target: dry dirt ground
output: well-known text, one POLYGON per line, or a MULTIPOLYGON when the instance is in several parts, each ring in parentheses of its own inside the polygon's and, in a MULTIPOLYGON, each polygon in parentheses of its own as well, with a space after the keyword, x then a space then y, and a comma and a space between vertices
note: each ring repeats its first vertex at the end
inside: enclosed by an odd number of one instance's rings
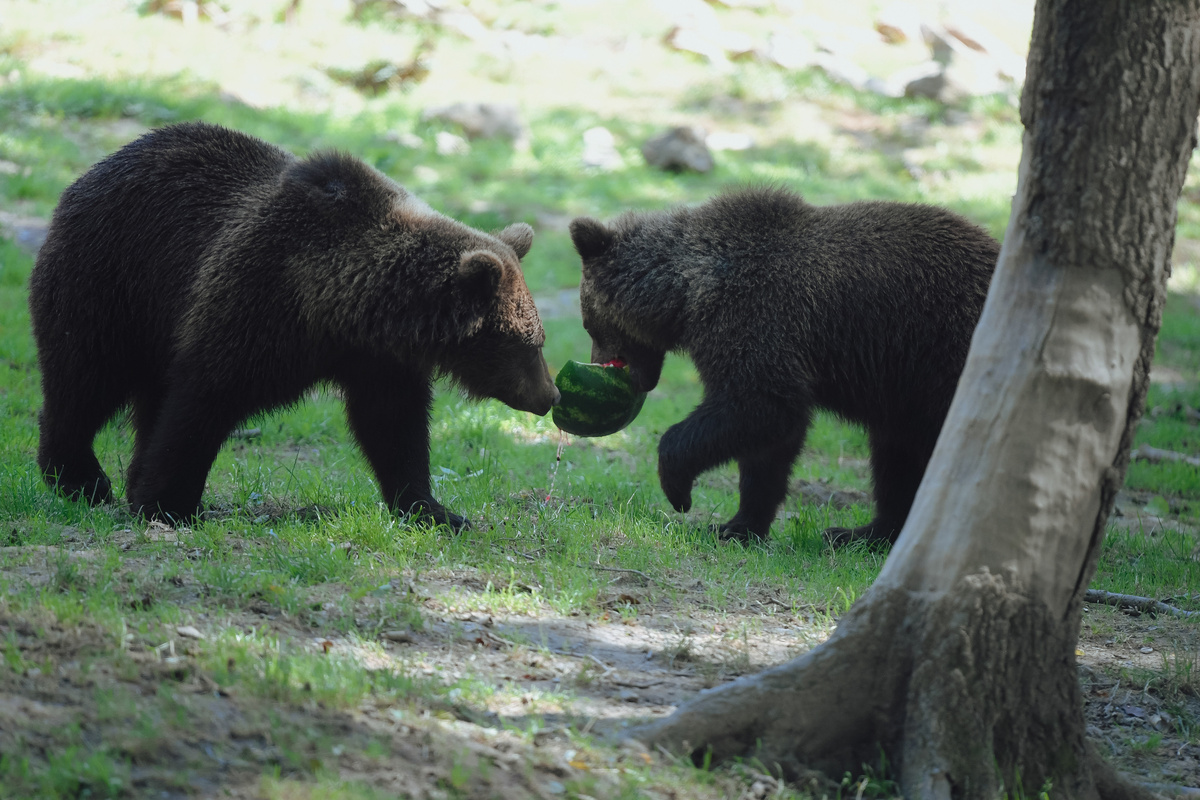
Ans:
MULTIPOLYGON (((193 629, 166 623, 120 636, 91 623, 73 624, 11 612, 0 613, 0 637, 7 658, 19 651, 23 668, 0 668, 0 752, 62 752, 65 729, 71 729, 80 754, 104 747, 130 765, 128 790, 138 797, 309 797, 313 780, 356 780, 390 797, 497 797, 616 796, 620 782, 641 781, 636 797, 695 797, 646 767, 669 759, 635 743, 593 746, 579 732, 620 733, 630 722, 667 714, 697 692, 794 657, 826 639, 835 624, 821 609, 789 607, 766 589, 744 601, 715 608, 700 586, 674 586, 668 594, 641 572, 596 572, 606 584, 604 610, 588 616, 560 616, 549 609, 519 614, 489 610, 481 598, 490 576, 468 571, 432 571, 394 576, 381 595, 361 598, 352 611, 361 631, 386 599, 406 598, 418 608, 422 624, 365 641, 323 621, 323 611, 296 617, 261 599, 236 608, 213 603, 186 569, 173 583, 193 629), (277 639, 312 653, 445 684, 488 688, 450 700, 376 703, 369 699, 348 709, 304 695, 274 697, 213 679, 212 641, 231 634, 277 639), (273 766, 280 777, 264 782, 262 774, 273 766)), ((1194 624, 1089 606, 1078 653, 1090 738, 1128 773, 1157 787, 1200 787, 1199 699, 1185 694, 1164 700, 1163 677, 1197 668, 1198 632, 1194 624)), ((13 593, 23 586, 47 586, 66 558, 84 571, 102 569, 99 553, 81 541, 61 548, 4 548, 1 575, 13 593)), ((708 787, 714 797, 765 798, 779 787, 763 770, 744 769, 716 777, 708 787)), ((305 607, 319 609, 343 591, 335 584, 314 588, 305 607)), ((126 553, 119 571, 131 574, 157 569, 152 559, 126 553)), ((231 660, 224 666, 230 674, 256 667, 231 660)))

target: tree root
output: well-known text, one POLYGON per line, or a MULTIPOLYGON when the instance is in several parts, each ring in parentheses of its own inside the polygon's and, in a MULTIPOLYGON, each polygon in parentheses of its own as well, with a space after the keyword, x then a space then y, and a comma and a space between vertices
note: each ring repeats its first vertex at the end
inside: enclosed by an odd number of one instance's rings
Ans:
POLYGON ((707 756, 716 762, 751 756, 766 764, 778 764, 792 780, 813 768, 838 776, 877 758, 878 721, 887 717, 887 710, 875 706, 875 698, 891 695, 891 688, 879 684, 892 674, 878 665, 889 661, 886 638, 870 637, 872 629, 895 630, 898 619, 883 619, 866 603, 857 605, 842 620, 833 636, 818 648, 787 663, 701 694, 668 717, 630 731, 630 736, 646 743, 660 744, 700 762, 707 756))
POLYGON ((1100 800, 1160 800, 1161 796, 1147 788, 1127 780, 1089 746, 1088 766, 1096 786, 1096 790, 1100 800))
POLYGON ((695 761, 752 758, 779 768, 793 781, 811 767, 835 778, 877 761, 881 747, 905 796, 926 798, 993 798, 1002 793, 1034 796, 1049 783, 1053 797, 1110 800, 1144 800, 1154 795, 1120 777, 1089 748, 1083 733, 1082 699, 1074 666, 1074 631, 1037 602, 1007 590, 1001 577, 983 573, 964 579, 956 591, 934 596, 878 586, 846 615, 829 641, 795 660, 700 695, 667 718, 631 732, 632 737, 689 756, 695 761))

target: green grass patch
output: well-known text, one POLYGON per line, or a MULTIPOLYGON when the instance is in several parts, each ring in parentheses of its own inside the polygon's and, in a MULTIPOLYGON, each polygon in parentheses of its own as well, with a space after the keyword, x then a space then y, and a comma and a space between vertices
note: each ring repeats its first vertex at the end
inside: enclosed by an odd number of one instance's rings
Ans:
POLYGON ((1200 611, 1200 573, 1192 557, 1197 543, 1194 533, 1165 530, 1147 531, 1135 528, 1131 530, 1109 530, 1103 545, 1103 554, 1091 587, 1107 591, 1168 600, 1182 608, 1200 611))

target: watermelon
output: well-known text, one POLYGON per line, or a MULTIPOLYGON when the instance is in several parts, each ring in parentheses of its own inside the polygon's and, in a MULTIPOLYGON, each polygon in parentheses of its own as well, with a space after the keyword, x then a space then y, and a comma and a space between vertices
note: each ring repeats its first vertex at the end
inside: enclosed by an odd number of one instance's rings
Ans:
POLYGON ((607 365, 575 362, 570 360, 558 371, 555 381, 561 395, 559 403, 553 407, 552 420, 559 428, 574 435, 592 437, 609 435, 626 427, 641 410, 646 393, 633 390, 628 367, 611 362, 607 365))

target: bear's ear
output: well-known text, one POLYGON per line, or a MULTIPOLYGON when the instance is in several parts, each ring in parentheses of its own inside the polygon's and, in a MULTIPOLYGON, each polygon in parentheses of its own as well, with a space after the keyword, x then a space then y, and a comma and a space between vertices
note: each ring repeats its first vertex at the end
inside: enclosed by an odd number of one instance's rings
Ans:
POLYGON ((531 248, 534 235, 532 227, 524 223, 516 223, 506 227, 495 236, 513 248, 519 260, 523 259, 531 248))
POLYGON ((458 294, 465 303, 469 315, 481 318, 486 315, 496 300, 504 270, 504 265, 496 255, 488 251, 480 250, 465 253, 460 262, 457 279, 458 294))
POLYGON ((287 182, 304 190, 304 197, 326 213, 343 214, 349 213, 364 214, 364 206, 369 205, 372 198, 371 177, 366 165, 350 156, 335 152, 318 152, 303 160, 296 162, 287 169, 285 176, 287 182))
POLYGON ((570 224, 569 229, 575 248, 582 259, 592 258, 602 255, 609 250, 615 238, 613 233, 602 223, 592 218, 586 217, 575 218, 570 224))
POLYGON ((344 181, 334 178, 326 182, 323 188, 325 197, 331 201, 337 203, 346 201, 349 192, 344 181))

